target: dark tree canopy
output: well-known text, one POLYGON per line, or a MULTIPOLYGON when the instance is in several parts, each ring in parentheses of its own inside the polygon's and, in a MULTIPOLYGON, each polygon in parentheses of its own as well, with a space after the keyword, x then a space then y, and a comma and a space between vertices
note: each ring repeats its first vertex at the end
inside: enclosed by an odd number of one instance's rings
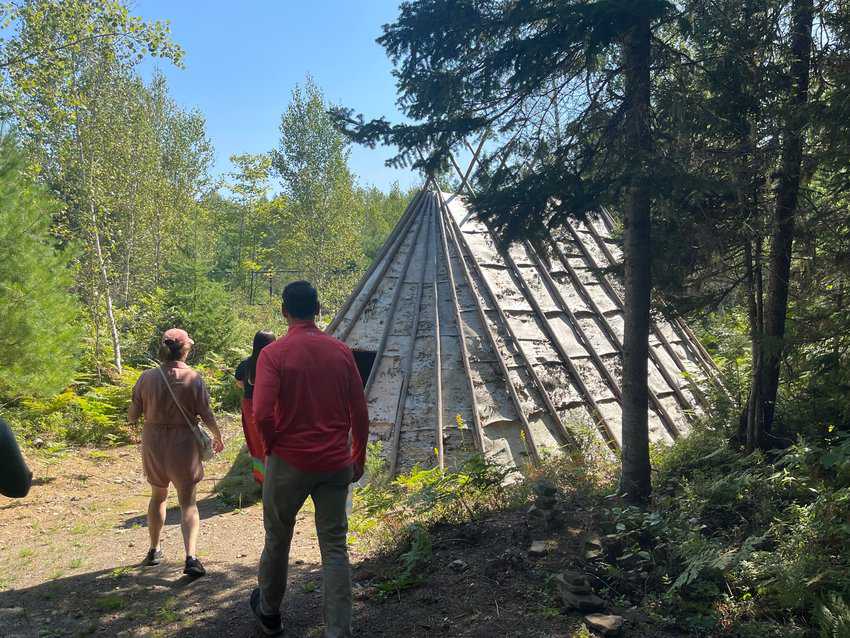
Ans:
POLYGON ((618 201, 632 155, 621 143, 626 110, 618 49, 624 33, 642 16, 656 25, 673 18, 673 4, 662 0, 631 2, 607 0, 595 2, 567 2, 552 0, 517 2, 470 0, 430 0, 403 3, 397 22, 385 26, 380 41, 395 64, 400 106, 414 124, 393 124, 382 118, 368 122, 346 110, 336 110, 338 120, 356 141, 373 145, 378 142, 397 146, 400 153, 389 162, 414 165, 432 173, 446 166, 448 152, 461 148, 465 137, 487 133, 489 137, 476 179, 480 185, 472 205, 508 238, 532 234, 542 219, 556 226, 568 215, 578 215, 618 201), (420 159, 419 151, 431 151, 420 159))

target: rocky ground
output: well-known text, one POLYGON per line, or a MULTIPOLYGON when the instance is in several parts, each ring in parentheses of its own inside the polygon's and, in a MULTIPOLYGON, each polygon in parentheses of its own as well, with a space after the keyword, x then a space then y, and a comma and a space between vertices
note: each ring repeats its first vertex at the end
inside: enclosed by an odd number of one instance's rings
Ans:
MULTIPOLYGON (((231 421, 228 449, 208 466, 199 497, 202 520, 199 554, 209 574, 194 582, 182 576, 182 547, 175 496, 170 500, 164 540, 166 563, 154 568, 137 567, 148 546, 145 522, 147 492, 136 447, 29 454, 37 482, 25 500, 0 500, 0 637, 114 636, 259 636, 246 601, 255 581, 256 565, 263 541, 262 514, 240 445, 237 427, 231 421)), ((662 635, 633 610, 618 609, 596 595, 593 583, 580 568, 596 542, 586 523, 554 508, 557 498, 544 488, 533 511, 502 512, 472 524, 431 529, 432 554, 420 586, 386 595, 375 588, 396 569, 397 556, 365 554, 353 543, 356 635, 363 636, 432 636, 561 638, 618 634, 624 636, 662 635)), ((288 637, 321 637, 321 563, 309 500, 299 517, 292 548, 290 585, 283 611, 288 637)))

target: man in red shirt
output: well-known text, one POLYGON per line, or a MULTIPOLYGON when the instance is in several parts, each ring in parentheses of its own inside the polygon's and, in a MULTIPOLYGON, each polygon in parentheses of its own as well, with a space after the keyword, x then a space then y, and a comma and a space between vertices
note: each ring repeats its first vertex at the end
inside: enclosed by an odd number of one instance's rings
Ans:
POLYGON ((317 291, 308 281, 290 283, 283 291, 283 314, 289 326, 288 333, 262 350, 258 359, 253 399, 254 416, 266 447, 267 468, 263 491, 265 543, 259 566, 259 588, 252 592, 250 604, 266 635, 279 635, 282 631, 279 609, 286 589, 289 552, 296 516, 308 496, 313 497, 316 527, 323 563, 323 597, 326 638, 347 638, 351 636, 351 586, 347 544, 347 523, 346 502, 349 485, 363 475, 369 421, 362 381, 350 349, 342 342, 321 331, 314 323, 319 307, 317 291))

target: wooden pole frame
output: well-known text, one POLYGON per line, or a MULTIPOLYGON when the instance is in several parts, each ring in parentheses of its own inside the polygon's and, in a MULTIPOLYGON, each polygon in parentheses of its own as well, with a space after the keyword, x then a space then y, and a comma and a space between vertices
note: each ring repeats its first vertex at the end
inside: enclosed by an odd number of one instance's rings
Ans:
MULTIPOLYGON (((611 340, 622 350, 623 344, 611 325, 609 320, 582 283, 580 279, 556 240, 552 237, 550 244, 559 261, 567 273, 576 288, 582 296, 584 301, 598 317, 601 324, 611 340)), ((649 353, 650 358, 674 393, 680 406, 684 410, 692 409, 691 403, 687 399, 658 356, 654 348, 650 347, 649 353)), ((606 279, 597 274, 596 278, 609 297, 613 296, 613 300, 619 311, 623 311, 622 303, 616 292, 606 279)), ((598 266, 590 253, 577 237, 573 236, 575 241, 578 245, 585 261, 592 267, 594 271, 598 271, 598 266)), ((663 338, 662 345, 666 344, 665 350, 680 370, 686 373, 686 369, 668 342, 663 338)), ((705 394, 693 383, 691 389, 695 397, 700 404, 705 405, 705 394)), ((651 330, 657 337, 664 338, 654 321, 653 321, 651 330)))
MULTIPOLYGON (((475 304, 478 316, 486 333, 508 388, 509 393, 521 422, 531 454, 533 462, 540 463, 540 454, 528 420, 510 376, 508 367, 499 350, 497 342, 488 322, 485 312, 478 297, 475 293, 473 281, 465 262, 463 252, 460 244, 451 225, 448 225, 448 235, 451 239, 461 265, 461 270, 475 304)), ((450 214, 440 194, 440 204, 443 228, 446 228, 446 216, 450 214)))
MULTIPOLYGON (((557 306, 566 316, 578 341, 587 351, 612 393, 622 405, 622 392, 616 380, 591 344, 584 330, 580 325, 547 269, 530 243, 525 242, 526 250, 531 256, 536 269, 548 288, 557 306)), ((652 389, 648 388, 649 399, 671 437, 674 441, 681 434, 673 419, 652 389)))
MULTIPOLYGON (((697 362, 709 378, 722 388, 724 387, 716 373, 716 367, 709 357, 705 360, 706 354, 701 343, 685 325, 681 324, 679 326, 685 336, 684 342, 692 343, 697 356, 697 362)), ((591 223, 585 223, 587 228, 595 243, 603 254, 611 267, 618 263, 602 238, 591 223)), ((680 369, 686 371, 683 363, 679 359, 672 347, 656 323, 652 320, 651 327, 653 333, 680 369)), ((607 288, 622 310, 624 306, 622 300, 610 284, 606 281, 607 288)), ((569 228, 575 242, 585 248, 575 230, 569 228)), ((608 229, 612 228, 606 220, 607 212, 601 216, 608 229)), ((591 263, 595 264, 595 260, 591 259, 591 263)))
MULTIPOLYGON (((488 227, 497 249, 519 289, 531 306, 533 313, 542 327, 583 398, 590 407, 589 411, 607 444, 615 451, 619 450, 620 445, 597 403, 584 382, 568 354, 563 347, 548 319, 536 299, 527 285, 510 253, 509 249, 488 227)), ((467 190, 474 196, 474 191, 467 183, 467 190)))
POLYGON ((381 268, 368 293, 359 305, 350 322, 338 336, 341 340, 345 340, 373 294, 393 260, 415 218, 415 213, 421 205, 425 190, 421 190, 410 203, 407 210, 397 224, 394 230, 385 242, 378 254, 352 293, 326 329, 328 333, 333 334, 339 326, 354 303, 363 291, 365 286, 380 264, 381 268))
MULTIPOLYGON (((432 240, 433 244, 433 291, 434 311, 435 367, 436 407, 435 440, 437 451, 438 464, 441 469, 445 468, 444 430, 442 384, 442 338, 440 314, 439 285, 439 259, 440 251, 437 222, 435 217, 432 240)), ((440 192, 434 183, 436 193, 440 192)))
POLYGON ((480 415, 474 382, 472 378, 468 352, 462 316, 459 305, 455 280, 442 217, 440 215, 440 223, 437 228, 439 232, 441 246, 446 259, 446 268, 449 279, 451 294, 463 365, 469 388, 473 417, 473 435, 476 447, 481 453, 485 453, 483 428, 481 424, 480 415))
MULTIPOLYGON (((415 312, 411 329, 410 345, 404 363, 402 374, 402 382, 393 425, 391 452, 389 467, 390 476, 395 476, 397 470, 400 447, 401 430, 403 423, 404 407, 406 403, 410 377, 415 355, 416 342, 421 314, 421 307, 430 247, 427 242, 424 247, 420 277, 417 289, 415 305, 415 312)), ((431 204, 427 231, 430 235, 435 216, 433 204, 431 204)), ((411 249, 411 255, 415 250, 415 244, 411 249)))
POLYGON ((496 300, 495 292, 485 276, 480 266, 474 258, 470 249, 463 236, 462 230, 449 212, 448 217, 458 244, 463 246, 461 253, 465 250, 470 256, 469 261, 482 283, 483 288, 487 293, 502 325, 508 334, 531 377, 550 415, 555 421, 565 441, 569 444, 577 448, 578 444, 573 434, 564 423, 541 379, 531 362, 500 304, 496 300))
POLYGON ((413 237, 410 250, 407 255, 403 264, 401 273, 399 274, 382 334, 376 354, 375 363, 371 370, 365 386, 364 392, 368 400, 370 391, 379 370, 389 336, 389 334, 392 329, 394 317, 411 261, 416 250, 417 241, 424 222, 424 216, 420 212, 417 228, 413 237))

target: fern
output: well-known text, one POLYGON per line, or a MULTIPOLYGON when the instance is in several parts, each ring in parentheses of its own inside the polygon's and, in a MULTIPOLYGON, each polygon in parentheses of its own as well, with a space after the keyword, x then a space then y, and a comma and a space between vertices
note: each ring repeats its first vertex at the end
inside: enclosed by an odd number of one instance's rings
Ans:
POLYGON ((670 591, 675 591, 695 582, 708 572, 716 572, 725 573, 733 569, 751 557, 759 543, 764 542, 765 536, 750 536, 739 547, 724 551, 720 551, 714 545, 710 545, 687 560, 684 569, 670 587, 670 591))
POLYGON ((377 587, 382 596, 384 596, 417 586, 425 581, 424 569, 430 562, 432 554, 432 543, 427 530, 422 525, 414 524, 409 527, 410 541, 410 548, 400 556, 400 563, 401 569, 397 575, 381 583, 377 587))
POLYGON ((820 634, 820 638, 850 638, 850 607, 839 594, 831 593, 828 597, 828 603, 824 603, 819 606, 816 614, 816 618, 819 628, 820 634))

